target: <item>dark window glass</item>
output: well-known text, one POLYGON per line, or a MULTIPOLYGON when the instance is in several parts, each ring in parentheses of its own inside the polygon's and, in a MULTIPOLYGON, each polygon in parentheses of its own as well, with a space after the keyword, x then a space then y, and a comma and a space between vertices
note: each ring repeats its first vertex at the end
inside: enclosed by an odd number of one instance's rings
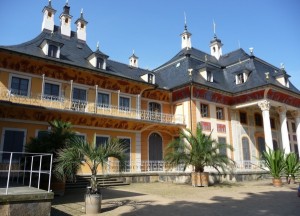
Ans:
MULTIPOLYGON (((5 130, 4 135, 3 147, 3 151, 10 152, 23 152, 24 140, 25 133, 24 131, 10 130, 5 130)), ((10 154, 5 153, 5 155, 3 152, 2 160, 7 161, 11 160, 10 159, 10 154)), ((12 162, 13 161, 18 161, 21 156, 21 154, 13 154, 12 162)))
POLYGON ((243 160, 250 160, 250 153, 249 142, 248 138, 244 137, 243 136, 242 141, 243 156, 243 160))
POLYGON ((245 112, 240 112, 240 123, 245 124, 247 124, 247 113, 245 112))
POLYGON ((148 74, 148 82, 153 84, 153 74, 148 74))
POLYGON ((119 104, 120 102, 119 107, 121 110, 129 111, 130 107, 130 106, 129 102, 130 104, 130 99, 126 97, 122 97, 121 95, 120 99, 119 104))
POLYGON ((223 120, 224 118, 224 114, 223 116, 224 111, 223 108, 219 107, 216 107, 216 115, 217 119, 223 120))
MULTIPOLYGON (((225 146, 221 146, 223 147, 220 147, 219 152, 221 155, 227 155, 227 148, 225 146)), ((226 138, 224 137, 218 137, 218 143, 222 144, 226 144, 226 138)))
POLYGON ((209 112, 208 105, 206 104, 201 104, 201 116, 204 117, 209 117, 209 112))
POLYGON ((73 99, 77 100, 86 101, 86 90, 77 88, 73 88, 73 99))
POLYGON ((103 93, 98 93, 98 106, 101 107, 109 107, 109 94, 103 93))
POLYGON ((256 113, 255 116, 255 125, 258 126, 263 126, 263 122, 261 114, 256 113))
POLYGON ((104 60, 101 58, 97 58, 96 67, 96 68, 103 69, 104 60))
POLYGON ((125 161, 130 161, 130 139, 128 138, 120 138, 119 140, 121 144, 122 144, 125 149, 125 161))
POLYGON ((275 125, 275 121, 274 118, 270 118, 270 124, 272 129, 276 129, 275 125))
POLYGON ((28 90, 29 80, 27 79, 16 77, 12 77, 11 86, 11 93, 13 94, 27 96, 28 94, 28 90))
POLYGON ((49 57, 53 57, 56 58, 57 57, 58 47, 54 45, 52 45, 50 44, 48 48, 48 55, 49 57))
POLYGON ((265 142, 265 141, 264 137, 259 137, 257 138, 258 144, 258 150, 260 157, 262 154, 262 152, 266 151, 265 142))
POLYGON ((296 127, 295 123, 292 123, 292 132, 296 133, 294 132, 296 132, 296 127))
POLYGON ((102 145, 106 145, 108 143, 109 139, 109 137, 103 136, 97 136, 96 139, 96 143, 95 144, 96 148, 102 145))
POLYGON ((59 85, 49 83, 45 83, 44 90, 44 94, 48 96, 54 96, 58 97, 59 95, 59 85))

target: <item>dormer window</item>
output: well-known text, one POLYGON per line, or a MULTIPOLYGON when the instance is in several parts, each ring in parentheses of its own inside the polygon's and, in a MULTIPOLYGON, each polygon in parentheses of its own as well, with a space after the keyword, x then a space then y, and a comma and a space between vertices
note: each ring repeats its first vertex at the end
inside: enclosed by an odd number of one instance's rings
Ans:
POLYGON ((54 45, 49 45, 48 50, 48 56, 51 57, 57 58, 58 51, 58 47, 54 45))
POLYGON ((249 74, 248 72, 244 72, 236 74, 236 84, 241 84, 246 82, 248 78, 249 74))
POLYGON ((148 74, 148 82, 152 84, 154 83, 154 75, 152 74, 148 74))
POLYGON ((44 54, 50 57, 56 58, 60 58, 60 53, 61 47, 64 45, 61 43, 49 40, 45 39, 47 40, 44 40, 40 46, 41 49, 43 50, 44 54))
POLYGON ((103 69, 104 60, 102 58, 98 57, 96 61, 97 61, 96 64, 96 68, 101 69, 103 69))
POLYGON ((149 74, 143 74, 145 75, 141 76, 142 79, 147 82, 153 84, 155 84, 155 75, 151 73, 147 73, 149 74))
POLYGON ((207 81, 209 82, 213 82, 213 75, 211 71, 207 71, 207 81))
POLYGON ((207 81, 209 82, 213 82, 213 74, 212 72, 207 70, 207 68, 203 68, 199 70, 200 75, 207 81))

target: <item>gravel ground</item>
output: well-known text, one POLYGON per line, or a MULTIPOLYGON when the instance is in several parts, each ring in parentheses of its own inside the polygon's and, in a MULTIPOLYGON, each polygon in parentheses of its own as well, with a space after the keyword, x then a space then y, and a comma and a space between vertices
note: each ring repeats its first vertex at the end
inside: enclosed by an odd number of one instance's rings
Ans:
MULTIPOLYGON (((259 181, 236 183, 224 183, 208 187, 193 187, 189 185, 166 183, 140 183, 117 187, 103 189, 102 211, 101 216, 115 216, 120 215, 124 216, 143 215, 147 216, 157 215, 165 216, 170 215, 174 216, 211 215, 229 215, 233 216, 237 215, 250 216, 254 215, 295 216, 300 215, 300 199, 297 195, 298 184, 284 185, 279 188, 273 187, 270 180, 263 180, 259 181)), ((55 197, 52 203, 52 216, 85 215, 84 194, 85 190, 67 190, 64 197, 55 197)))

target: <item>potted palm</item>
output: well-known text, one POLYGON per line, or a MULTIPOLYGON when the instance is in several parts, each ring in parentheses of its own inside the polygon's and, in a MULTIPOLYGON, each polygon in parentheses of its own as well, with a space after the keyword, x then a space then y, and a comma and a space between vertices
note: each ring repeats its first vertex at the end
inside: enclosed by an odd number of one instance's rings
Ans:
POLYGON ((282 186, 282 182, 281 177, 285 168, 284 151, 279 149, 275 150, 271 150, 269 147, 267 150, 262 152, 262 161, 263 159, 265 166, 269 169, 264 169, 268 171, 273 178, 273 184, 275 187, 279 187, 282 186))
MULTIPOLYGON (((25 146, 26 152, 39 153, 49 153, 53 154, 53 161, 57 156, 57 151, 60 149, 65 148, 70 141, 75 137, 75 133, 72 129, 72 124, 69 122, 65 122, 61 120, 54 120, 49 122, 49 130, 45 133, 38 137, 32 138, 30 140, 25 146)), ((53 192, 57 195, 64 195, 65 187, 65 180, 56 178, 56 174, 54 171, 51 177, 51 183, 50 187, 53 192)), ((48 185, 44 185, 45 182, 47 182, 45 175, 45 180, 41 182, 41 188, 48 188, 48 185)), ((52 163, 54 169, 55 168, 56 162, 52 163)))
POLYGON ((86 214, 96 214, 101 212, 101 205, 102 197, 101 192, 97 185, 97 174, 99 166, 104 167, 104 163, 106 163, 110 157, 115 158, 119 160, 121 165, 120 169, 124 163, 125 157, 125 149, 123 144, 117 139, 113 139, 109 142, 104 145, 101 145, 95 148, 91 144, 80 138, 76 136, 72 141, 66 148, 59 150, 55 168, 54 167, 55 172, 59 174, 58 176, 62 179, 66 178, 67 180, 74 181, 76 180, 76 174, 82 165, 86 164, 89 168, 91 172, 90 185, 85 196, 86 214))
POLYGON ((209 181, 208 177, 209 173, 204 171, 205 166, 210 166, 216 169, 220 174, 220 168, 224 173, 227 166, 234 162, 225 154, 220 154, 219 150, 223 148, 233 150, 232 146, 225 144, 219 143, 211 137, 212 132, 208 135, 204 134, 200 125, 198 125, 194 135, 191 130, 187 129, 180 131, 179 139, 174 140, 169 143, 166 150, 165 160, 172 165, 184 165, 184 170, 188 165, 192 165, 194 167, 194 171, 191 175, 192 185, 195 186, 208 186, 209 181))
POLYGON ((284 172, 286 176, 287 183, 290 184, 291 180, 294 184, 295 182, 295 178, 297 173, 299 172, 300 168, 299 158, 297 157, 296 153, 292 152, 288 154, 287 154, 285 158, 285 165, 284 172))

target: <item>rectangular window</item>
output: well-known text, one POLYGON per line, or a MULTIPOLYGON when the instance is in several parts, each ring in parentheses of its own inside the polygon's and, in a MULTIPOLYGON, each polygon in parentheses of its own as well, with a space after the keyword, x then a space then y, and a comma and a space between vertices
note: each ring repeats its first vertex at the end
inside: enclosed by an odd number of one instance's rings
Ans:
POLYGON ((245 82, 244 78, 244 74, 242 73, 238 74, 236 76, 236 84, 241 84, 245 82))
MULTIPOLYGON (((222 155, 227 155, 227 150, 226 146, 223 146, 219 148, 219 153, 222 155)), ((221 144, 226 144, 226 138, 224 137, 218 137, 218 143, 221 144)))
POLYGON ((49 131, 38 131, 37 138, 41 138, 46 137, 49 133, 49 131))
POLYGON ((240 112, 240 123, 243 124, 247 124, 247 113, 245 112, 240 112))
POLYGON ((96 136, 96 140, 95 145, 96 148, 100 146, 106 145, 109 141, 109 137, 107 136, 96 136))
POLYGON ((54 45, 50 44, 48 48, 48 56, 51 57, 57 58, 58 56, 57 55, 58 51, 58 47, 54 45))
POLYGON ((207 81, 209 82, 213 82, 213 76, 212 72, 208 71, 207 72, 207 81))
POLYGON ((261 114, 255 113, 254 117, 255 115, 255 125, 257 126, 261 126, 262 127, 263 126, 263 122, 261 114))
POLYGON ((44 93, 43 97, 46 99, 54 100, 58 100, 59 98, 59 92, 60 86, 56 84, 49 83, 45 83, 44 88, 44 93))
POLYGON ((128 97, 124 97, 120 96, 119 104, 119 108, 120 110, 129 111, 130 107, 130 99, 128 97))
POLYGON ((76 134, 75 136, 79 138, 79 139, 86 140, 86 136, 83 134, 76 134))
MULTIPOLYGON (((25 139, 25 131, 16 129, 17 130, 11 129, 6 129, 8 130, 4 130, 4 138, 3 142, 2 151, 11 152, 23 152, 24 143, 25 139)), ((6 153, 2 155, 2 160, 5 161, 9 161, 10 157, 10 154, 6 154, 6 153)), ((13 156, 12 160, 17 162, 22 155, 20 154, 13 154, 13 156)))
POLYGON ((206 104, 201 104, 201 116, 204 117, 209 117, 209 106, 206 104))
POLYGON ((128 138, 119 138, 120 143, 122 144, 125 149, 125 161, 130 161, 130 139, 128 138))
POLYGON ((78 111, 83 111, 84 113, 87 103, 86 99, 87 97, 86 90, 84 89, 77 88, 73 88, 73 94, 72 109, 78 111))
POLYGON ((18 77, 12 77, 11 84, 11 93, 17 95, 28 96, 29 80, 30 79, 26 79, 18 77))
POLYGON ((77 88, 73 88, 73 99, 82 101, 86 101, 87 96, 86 94, 86 90, 84 89, 77 88))
POLYGON ((274 118, 270 118, 270 121, 271 129, 276 129, 275 124, 275 119, 274 118))
POLYGON ((108 108, 110 103, 109 100, 109 94, 105 93, 100 93, 99 91, 98 96, 98 107, 107 108, 108 108))
POLYGON ((296 133, 296 126, 294 122, 292 122, 292 132, 295 133, 296 133))
POLYGON ((224 120, 224 109, 220 107, 216 107, 216 115, 217 119, 222 120, 224 120))

